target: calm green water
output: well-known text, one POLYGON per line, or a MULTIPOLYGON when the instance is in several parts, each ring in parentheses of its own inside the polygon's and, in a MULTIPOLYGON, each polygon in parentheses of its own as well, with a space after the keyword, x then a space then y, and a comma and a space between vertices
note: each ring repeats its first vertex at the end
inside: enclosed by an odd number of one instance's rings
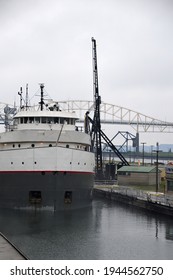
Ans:
POLYGON ((4 234, 31 259, 173 259, 173 218, 157 215, 150 212, 146 212, 140 209, 110 201, 98 199, 93 201, 92 207, 80 210, 62 212, 56 213, 45 211, 39 212, 15 211, 0 211, 0 231, 4 234))

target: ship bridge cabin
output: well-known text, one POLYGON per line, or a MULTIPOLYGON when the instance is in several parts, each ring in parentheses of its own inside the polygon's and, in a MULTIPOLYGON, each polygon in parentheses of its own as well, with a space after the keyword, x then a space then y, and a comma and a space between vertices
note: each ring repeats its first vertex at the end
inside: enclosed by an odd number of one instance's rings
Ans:
POLYGON ((63 126, 65 130, 74 130, 76 121, 78 119, 75 112, 71 112, 53 111, 20 111, 14 116, 13 125, 11 128, 14 130, 18 129, 19 130, 24 130, 29 129, 29 130, 33 129, 54 130, 58 130, 63 126))
POLYGON ((3 132, 0 137, 0 149, 4 150, 11 149, 32 148, 60 146, 62 147, 69 148, 86 151, 90 151, 90 138, 89 134, 85 133, 80 129, 76 125, 77 116, 75 112, 71 112, 58 110, 50 110, 50 108, 43 110, 35 110, 35 108, 30 108, 27 110, 20 110, 13 118, 13 124, 6 128, 6 132, 3 132))

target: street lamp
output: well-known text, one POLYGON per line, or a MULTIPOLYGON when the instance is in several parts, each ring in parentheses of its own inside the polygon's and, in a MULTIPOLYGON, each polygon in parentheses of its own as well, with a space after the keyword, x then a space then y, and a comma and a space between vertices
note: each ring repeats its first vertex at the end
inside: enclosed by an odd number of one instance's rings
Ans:
POLYGON ((143 151, 142 149, 143 153, 142 160, 142 164, 144 167, 144 144, 145 146, 146 142, 141 142, 141 143, 143 146, 143 151))

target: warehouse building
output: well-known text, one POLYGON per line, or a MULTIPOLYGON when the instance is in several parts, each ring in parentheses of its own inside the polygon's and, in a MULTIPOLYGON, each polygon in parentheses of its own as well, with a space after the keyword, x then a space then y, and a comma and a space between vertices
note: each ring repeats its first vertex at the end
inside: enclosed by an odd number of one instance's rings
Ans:
MULTIPOLYGON (((143 186, 141 185, 147 186, 151 186, 156 184, 156 167, 154 166, 124 166, 117 170, 117 176, 118 184, 127 186, 128 185, 134 185, 143 186)), ((158 176, 158 181, 160 184, 161 178, 161 172, 159 169, 158 176)))

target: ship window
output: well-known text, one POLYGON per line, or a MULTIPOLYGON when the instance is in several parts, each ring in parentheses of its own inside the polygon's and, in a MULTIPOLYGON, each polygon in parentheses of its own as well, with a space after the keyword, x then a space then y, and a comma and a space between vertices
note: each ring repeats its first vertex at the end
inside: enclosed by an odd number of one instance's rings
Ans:
POLYGON ((34 117, 29 117, 29 123, 33 123, 34 121, 34 117))
POLYGON ((24 162, 21 163, 24 165, 24 162))
POLYGON ((71 204, 72 202, 72 191, 65 191, 64 198, 64 203, 67 204, 71 204))
POLYGON ((29 194, 29 202, 31 203, 38 204, 36 203, 41 203, 42 198, 41 195, 41 191, 30 191, 29 194))
POLYGON ((55 117, 54 120, 55 125, 56 124, 59 123, 59 118, 55 117))
POLYGON ((43 120, 40 122, 45 123, 46 123, 46 117, 42 117, 41 119, 43 120))
POLYGON ((15 146, 15 144, 13 144, 13 149, 15 146))
POLYGON ((21 147, 20 143, 19 145, 18 143, 18 147, 21 147))
POLYGON ((49 117, 48 116, 47 121, 49 124, 53 123, 53 118, 49 117))
POLYGON ((64 124, 64 118, 60 118, 60 123, 63 124, 64 124))
POLYGON ((66 148, 69 148, 69 144, 68 145, 67 143, 66 148))
POLYGON ((35 123, 40 123, 40 118, 39 117, 35 117, 35 123))
POLYGON ((69 124, 69 119, 65 119, 64 122, 65 124, 69 124))
POLYGON ((52 144, 49 144, 49 147, 52 147, 52 144))
POLYGON ((27 123, 28 119, 27 117, 24 117, 24 123, 27 123))
POLYGON ((35 144, 31 144, 31 147, 35 147, 35 144))
POLYGON ((20 123, 23 124, 23 118, 20 118, 20 123))
POLYGON ((11 166, 13 163, 14 162, 11 162, 11 166))

